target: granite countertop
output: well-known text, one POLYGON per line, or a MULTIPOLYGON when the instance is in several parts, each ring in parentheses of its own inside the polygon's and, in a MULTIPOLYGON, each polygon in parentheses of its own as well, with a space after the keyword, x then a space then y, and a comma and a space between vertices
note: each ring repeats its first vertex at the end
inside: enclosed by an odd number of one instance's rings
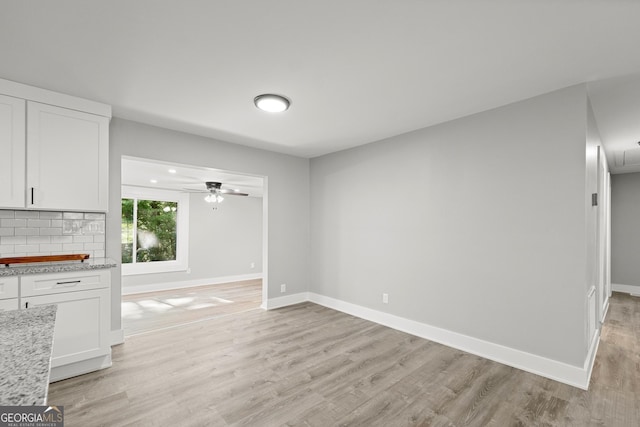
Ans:
POLYGON ((99 269, 113 268, 118 265, 112 260, 108 258, 90 258, 82 262, 76 261, 71 261, 52 263, 35 263, 5 266, 0 266, 0 277, 7 276, 13 276, 33 274, 66 272, 99 269))
POLYGON ((0 311, 0 405, 9 406, 22 406, 45 405, 47 397, 54 329, 57 305, 45 305, 22 310, 0 311))

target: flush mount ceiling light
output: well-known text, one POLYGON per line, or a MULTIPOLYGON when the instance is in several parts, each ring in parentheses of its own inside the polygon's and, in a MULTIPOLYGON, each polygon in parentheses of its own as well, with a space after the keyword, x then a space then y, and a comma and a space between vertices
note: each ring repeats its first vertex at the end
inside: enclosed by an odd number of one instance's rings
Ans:
POLYGON ((263 94, 254 98, 254 103, 258 109, 268 112, 277 113, 286 111, 290 105, 290 101, 285 97, 280 95, 270 94, 263 94))

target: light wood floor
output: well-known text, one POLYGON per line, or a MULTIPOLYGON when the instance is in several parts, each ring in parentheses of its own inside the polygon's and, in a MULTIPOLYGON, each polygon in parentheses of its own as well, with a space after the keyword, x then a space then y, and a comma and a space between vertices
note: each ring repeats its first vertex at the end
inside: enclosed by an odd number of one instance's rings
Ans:
POLYGON ((50 384, 49 404, 64 405, 66 426, 224 426, 228 425, 271 426, 323 426, 346 425, 377 426, 639 426, 640 421, 640 299, 614 293, 595 365, 590 388, 587 392, 310 303, 306 303, 268 312, 258 309, 131 337, 122 345, 115 347, 113 368, 50 384))
POLYGON ((262 301, 262 279, 244 281, 180 289, 122 296, 122 319, 125 336, 129 336, 183 324, 258 308, 262 301))

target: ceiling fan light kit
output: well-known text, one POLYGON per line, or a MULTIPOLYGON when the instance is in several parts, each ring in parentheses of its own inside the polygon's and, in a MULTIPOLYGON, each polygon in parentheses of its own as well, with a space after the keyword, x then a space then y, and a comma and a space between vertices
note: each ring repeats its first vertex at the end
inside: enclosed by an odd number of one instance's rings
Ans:
POLYGON ((283 96, 274 94, 263 94, 255 97, 254 99, 254 103, 257 108, 264 111, 272 113, 277 113, 286 111, 289 107, 291 103, 289 99, 283 96))
POLYGON ((221 182, 206 182, 205 184, 209 194, 206 195, 204 199, 207 203, 221 203, 224 199, 221 193, 221 182))
POLYGON ((216 194, 212 193, 204 197, 204 200, 209 203, 220 203, 225 199, 220 194, 216 194))

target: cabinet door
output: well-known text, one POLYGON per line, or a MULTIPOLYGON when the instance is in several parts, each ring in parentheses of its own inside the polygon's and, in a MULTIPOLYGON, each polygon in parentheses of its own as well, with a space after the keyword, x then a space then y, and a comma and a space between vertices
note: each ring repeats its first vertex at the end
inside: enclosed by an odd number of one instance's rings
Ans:
POLYGON ((0 277, 0 300, 4 299, 13 298, 18 298, 18 290, 19 282, 17 276, 11 276, 9 277, 0 277))
POLYGON ((108 206, 108 118, 54 106, 27 101, 27 208, 40 209, 94 211, 106 211, 108 206))
POLYGON ((109 340, 110 316, 108 307, 109 289, 96 290, 23 298, 21 300, 21 308, 26 309, 31 307, 52 304, 57 304, 57 308, 52 355, 52 368, 105 355, 110 352, 109 340))
POLYGON ((0 311, 16 310, 20 307, 19 306, 18 298, 11 298, 13 299, 8 299, 0 300, 0 311))
POLYGON ((17 98, 1 95, 0 97, 0 208, 24 208, 25 204, 25 101, 17 98))

